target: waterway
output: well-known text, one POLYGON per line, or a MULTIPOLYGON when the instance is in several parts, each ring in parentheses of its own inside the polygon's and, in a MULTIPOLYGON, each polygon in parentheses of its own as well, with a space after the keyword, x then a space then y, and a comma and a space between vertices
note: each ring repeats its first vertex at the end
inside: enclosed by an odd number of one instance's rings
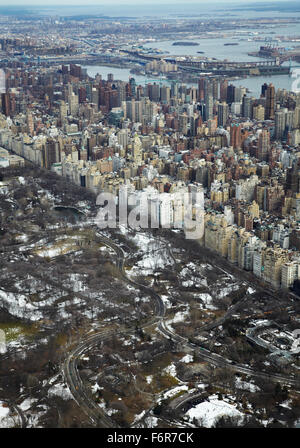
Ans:
MULTIPOLYGON (((254 41, 253 37, 260 37, 264 40, 273 39, 278 36, 295 37, 300 37, 300 23, 296 23, 282 26, 269 25, 262 28, 250 28, 246 30, 230 30, 222 31, 222 37, 214 38, 202 38, 196 34, 191 35, 192 41, 200 43, 198 46, 176 46, 172 45, 176 40, 157 41, 145 44, 143 48, 152 49, 158 49, 170 56, 193 56, 215 58, 221 60, 225 59, 236 62, 257 61, 263 61, 262 58, 247 55, 250 52, 258 51, 260 46, 264 44, 264 41, 254 41), (223 44, 232 42, 239 43, 235 46, 226 46, 223 44), (203 50, 204 54, 196 53, 203 50)), ((288 90, 294 90, 295 80, 292 76, 286 75, 275 75, 269 76, 251 77, 244 79, 231 82, 237 86, 243 86, 247 88, 252 96, 259 97, 262 84, 272 82, 276 88, 280 88, 288 90)), ((99 72, 105 80, 108 73, 113 73, 115 80, 128 81, 129 77, 134 77, 137 83, 143 85, 149 81, 145 76, 131 74, 129 69, 125 68, 120 68, 97 66, 86 66, 89 75, 94 76, 99 72)), ((278 42, 278 45, 287 48, 291 48, 300 46, 300 42, 278 42)), ((279 16, 279 13, 275 12, 265 14, 253 13, 253 16, 272 17, 279 16)), ((300 13, 288 14, 282 13, 282 17, 288 16, 300 19, 300 13)), ((292 63, 292 71, 300 67, 296 63, 292 63)), ((242 12, 233 11, 237 16, 241 17, 242 12)), ((186 37, 176 39, 187 41, 186 37)), ((164 83, 169 84, 166 80, 164 83)), ((233 14, 232 10, 229 14, 233 14)))
MULTIPOLYGON (((293 85, 296 79, 288 75, 275 75, 273 76, 261 76, 253 77, 237 80, 231 82, 233 85, 246 87, 250 91, 249 96, 259 97, 261 92, 261 87, 265 82, 269 83, 273 83, 276 89, 280 88, 285 89, 290 91, 294 90, 293 85)), ((93 77, 97 74, 101 74, 103 79, 107 79, 107 74, 114 73, 114 79, 128 82, 130 77, 134 77, 137 84, 144 85, 150 82, 149 78, 139 75, 132 75, 129 69, 125 68, 119 68, 103 66, 84 66, 87 70, 89 76, 93 77)), ((164 81, 163 84, 170 84, 170 81, 164 81)), ((298 66, 294 66, 296 70, 298 66)), ((300 70, 300 65, 297 69, 300 70)), ((298 88, 300 88, 299 84, 298 88)))
MULTIPOLYGON (((144 44, 144 48, 151 49, 160 49, 168 58, 172 55, 177 56, 192 56, 214 58, 221 60, 227 60, 235 62, 260 61, 265 60, 259 57, 249 56, 248 53, 258 51, 260 46, 265 44, 265 42, 255 41, 252 40, 248 41, 248 38, 252 39, 247 32, 245 36, 239 34, 238 36, 233 33, 223 33, 228 35, 228 37, 212 38, 202 38, 195 36, 192 40, 200 44, 197 46, 173 46, 174 40, 170 41, 162 41, 144 44), (231 46, 225 46, 226 43, 236 43, 239 45, 231 46), (196 53, 201 50, 203 54, 196 53)), ((300 46, 300 42, 285 42, 277 44, 285 48, 291 48, 296 46, 300 46)), ((265 33, 261 33, 258 35, 264 39, 270 39, 276 36, 267 31, 265 33)), ((297 29, 300 37, 300 23, 297 29)))

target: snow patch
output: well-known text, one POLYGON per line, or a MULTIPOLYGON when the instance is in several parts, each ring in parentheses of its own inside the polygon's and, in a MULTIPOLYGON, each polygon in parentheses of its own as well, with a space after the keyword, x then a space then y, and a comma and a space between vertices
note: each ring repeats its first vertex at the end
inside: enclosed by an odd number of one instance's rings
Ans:
POLYGON ((191 422, 195 418, 201 426, 209 428, 213 427, 217 423, 220 418, 225 417, 237 417, 240 421, 243 417, 243 414, 235 408, 236 407, 222 400, 218 400, 216 396, 212 396, 206 401, 201 403, 194 407, 189 410, 186 414, 191 422))
POLYGON ((193 362, 193 355, 188 354, 184 356, 180 361, 180 362, 185 363, 189 363, 193 362))
POLYGON ((48 394, 50 397, 53 396, 59 396, 64 400, 68 400, 73 398, 73 397, 68 387, 65 387, 63 384, 59 383, 52 386, 52 388, 48 390, 48 394))

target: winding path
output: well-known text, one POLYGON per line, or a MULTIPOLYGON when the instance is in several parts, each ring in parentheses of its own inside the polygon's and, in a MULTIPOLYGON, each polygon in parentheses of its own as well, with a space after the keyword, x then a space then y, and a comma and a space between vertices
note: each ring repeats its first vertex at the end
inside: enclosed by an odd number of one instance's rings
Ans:
MULTIPOLYGON (((300 387, 300 380, 298 380, 277 374, 268 374, 264 372, 257 371, 241 364, 234 364, 229 360, 204 348, 198 346, 187 339, 175 333, 171 328, 167 326, 164 319, 165 313, 165 307, 160 295, 151 288, 136 282, 127 277, 124 267, 125 257, 123 250, 107 237, 101 234, 96 235, 102 243, 114 250, 117 256, 117 266, 124 281, 133 286, 137 287, 155 300, 156 306, 156 316, 151 318, 144 324, 140 327, 145 328, 156 325, 158 330, 164 337, 193 350, 205 361, 218 367, 226 367, 236 372, 260 378, 277 382, 296 386, 300 387)), ((84 411, 94 425, 107 428, 111 428, 118 427, 114 421, 108 417, 95 401, 83 383, 78 370, 78 358, 85 352, 104 341, 113 335, 114 330, 101 332, 88 336, 75 348, 69 353, 63 364, 63 371, 65 379, 75 400, 84 411)), ((132 329, 124 328, 120 327, 119 331, 128 335, 132 334, 132 329)), ((185 396, 182 401, 177 402, 176 407, 177 408, 186 403, 189 399, 185 396)), ((225 313, 227 318, 236 307, 234 305, 229 313, 225 313)), ((193 400, 193 395, 189 398, 193 400)))

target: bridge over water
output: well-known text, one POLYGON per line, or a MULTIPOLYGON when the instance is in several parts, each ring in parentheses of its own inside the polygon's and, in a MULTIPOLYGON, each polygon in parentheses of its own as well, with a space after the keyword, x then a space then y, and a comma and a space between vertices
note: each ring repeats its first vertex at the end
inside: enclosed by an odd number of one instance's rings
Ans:
POLYGON ((203 68, 204 67, 210 68, 233 67, 243 68, 243 67, 247 68, 272 67, 280 66, 283 61, 276 59, 277 60, 259 61, 244 62, 222 61, 180 61, 179 64, 181 66, 187 66, 203 68))

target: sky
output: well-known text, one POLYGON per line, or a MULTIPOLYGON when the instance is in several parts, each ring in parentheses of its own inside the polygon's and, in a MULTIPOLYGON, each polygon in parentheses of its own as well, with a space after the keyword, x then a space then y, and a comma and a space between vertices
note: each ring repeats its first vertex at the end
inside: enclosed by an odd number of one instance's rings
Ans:
MULTIPOLYGON (((140 6, 144 3, 148 5, 156 3, 157 4, 168 4, 177 5, 187 3, 183 0, 85 0, 85 6, 118 5, 131 4, 136 4, 140 6)), ((0 0, 0 5, 5 7, 17 5, 18 6, 28 7, 33 6, 49 6, 53 5, 68 6, 77 6, 82 5, 82 0, 49 0, 46 4, 40 0, 9 0, 9 4, 7 0, 0 0)), ((214 3, 219 4, 230 4, 235 3, 240 4, 267 3, 271 3, 275 0, 215 0, 211 1, 207 0, 188 0, 188 4, 195 3, 198 5, 202 3, 204 4, 210 4, 214 3)))

